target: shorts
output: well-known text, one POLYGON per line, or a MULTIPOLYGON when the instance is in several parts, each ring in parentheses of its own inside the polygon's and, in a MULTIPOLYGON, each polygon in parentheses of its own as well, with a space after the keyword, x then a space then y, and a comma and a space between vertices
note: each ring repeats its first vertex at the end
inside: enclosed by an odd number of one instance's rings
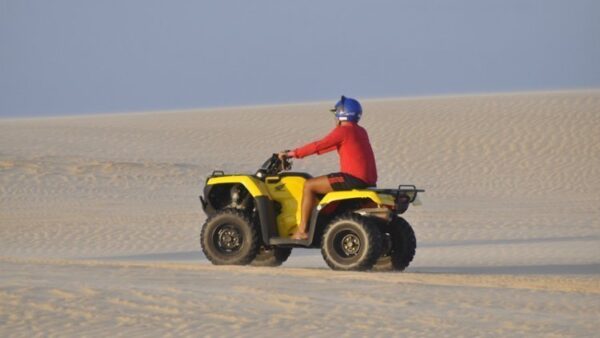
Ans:
POLYGON ((332 173, 327 175, 329 182, 331 186, 334 191, 350 190, 355 189, 362 189, 371 186, 362 180, 351 175, 344 173, 339 172, 337 173, 332 173))

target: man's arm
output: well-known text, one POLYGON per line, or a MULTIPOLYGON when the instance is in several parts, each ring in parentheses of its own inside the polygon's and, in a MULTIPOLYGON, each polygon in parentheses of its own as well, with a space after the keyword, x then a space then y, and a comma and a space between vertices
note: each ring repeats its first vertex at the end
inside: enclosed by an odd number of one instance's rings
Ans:
POLYGON ((302 158, 314 154, 323 154, 335 150, 343 140, 343 135, 342 128, 337 127, 324 138, 320 140, 313 142, 307 144, 299 148, 298 148, 287 154, 297 158, 302 158))

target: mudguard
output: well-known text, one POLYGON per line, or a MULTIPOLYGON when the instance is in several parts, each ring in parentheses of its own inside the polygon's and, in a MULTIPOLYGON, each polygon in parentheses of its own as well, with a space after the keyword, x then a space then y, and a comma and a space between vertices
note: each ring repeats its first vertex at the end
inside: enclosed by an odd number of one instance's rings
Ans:
POLYGON ((394 206, 395 204, 395 199, 393 195, 387 194, 382 194, 375 191, 369 190, 349 190, 347 191, 337 191, 331 192, 324 196, 322 200, 318 203, 318 210, 320 210, 327 205, 332 202, 345 200, 360 199, 368 199, 372 201, 379 206, 385 206, 383 205, 394 206))
POLYGON ((253 197, 264 196, 268 196, 268 192, 263 182, 251 176, 243 175, 228 175, 226 176, 214 176, 209 178, 206 183, 207 185, 228 184, 242 184, 248 191, 253 197))

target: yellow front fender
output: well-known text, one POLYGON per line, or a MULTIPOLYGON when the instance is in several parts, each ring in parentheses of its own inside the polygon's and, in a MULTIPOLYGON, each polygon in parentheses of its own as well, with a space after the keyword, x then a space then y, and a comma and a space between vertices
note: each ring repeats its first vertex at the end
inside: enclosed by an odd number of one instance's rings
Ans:
POLYGON ((207 181, 207 185, 228 184, 242 184, 248 191, 253 197, 264 196, 269 196, 268 190, 263 182, 250 176, 244 175, 233 175, 231 176, 218 176, 212 177, 207 181))

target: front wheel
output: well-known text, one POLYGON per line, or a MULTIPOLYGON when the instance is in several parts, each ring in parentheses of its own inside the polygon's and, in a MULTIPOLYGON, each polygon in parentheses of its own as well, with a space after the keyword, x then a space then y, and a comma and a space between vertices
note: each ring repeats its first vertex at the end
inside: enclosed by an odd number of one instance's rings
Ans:
POLYGON ((321 251, 324 259, 329 266, 335 270, 367 270, 371 268, 381 253, 382 245, 382 239, 381 234, 376 224, 367 218, 354 214, 349 214, 336 219, 329 224, 324 232, 321 247, 321 251))
POLYGON ((257 255, 259 244, 258 234, 253 223, 243 212, 233 209, 225 209, 217 213, 206 221, 202 228, 200 241, 203 252, 208 259, 215 265, 245 265, 251 262, 257 255))

